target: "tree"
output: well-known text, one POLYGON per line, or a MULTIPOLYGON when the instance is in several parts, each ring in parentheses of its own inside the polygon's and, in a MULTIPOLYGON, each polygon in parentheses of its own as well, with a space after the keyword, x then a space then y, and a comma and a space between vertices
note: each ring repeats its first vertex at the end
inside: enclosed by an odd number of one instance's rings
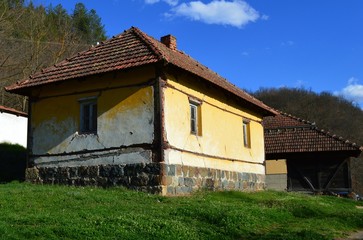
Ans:
POLYGON ((75 7, 74 11, 72 15, 73 26, 75 31, 81 36, 84 41, 90 44, 96 44, 97 42, 105 40, 106 38, 104 27, 101 23, 101 20, 94 9, 88 11, 83 3, 77 3, 75 7))
POLYGON ((88 11, 83 4, 77 4, 72 15, 68 14, 66 10, 60 4, 53 8, 51 4, 47 7, 42 5, 36 6, 30 1, 27 5, 24 0, 4 0, 0 2, 0 46, 2 50, 0 53, 0 104, 15 108, 24 111, 26 106, 25 98, 17 95, 6 93, 3 87, 25 78, 41 69, 54 64, 78 52, 86 49, 97 41, 101 41, 106 38, 105 31, 100 19, 95 10, 88 11))

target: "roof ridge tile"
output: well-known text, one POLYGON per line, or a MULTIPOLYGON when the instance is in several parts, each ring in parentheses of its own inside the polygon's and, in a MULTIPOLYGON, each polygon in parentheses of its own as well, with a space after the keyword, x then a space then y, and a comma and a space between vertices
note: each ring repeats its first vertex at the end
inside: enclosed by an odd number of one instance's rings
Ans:
MULTIPOLYGON (((154 46, 153 42, 148 39, 151 36, 148 36, 139 29, 136 27, 132 26, 130 30, 133 30, 134 34, 135 32, 137 36, 144 41, 151 50, 158 56, 159 60, 166 60, 168 63, 168 60, 161 50, 155 45, 154 46)), ((158 41, 155 39, 154 39, 154 40, 158 41)))
POLYGON ((281 114, 287 116, 300 122, 312 125, 315 125, 315 122, 312 122, 308 120, 301 118, 298 117, 294 115, 286 113, 287 112, 283 112, 279 110, 276 110, 281 114))

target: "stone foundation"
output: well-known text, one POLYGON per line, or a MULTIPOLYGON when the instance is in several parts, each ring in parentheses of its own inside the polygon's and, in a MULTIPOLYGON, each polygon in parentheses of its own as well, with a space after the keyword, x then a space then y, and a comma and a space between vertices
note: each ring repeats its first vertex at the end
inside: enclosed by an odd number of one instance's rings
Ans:
POLYGON ((174 165, 164 165, 163 168, 164 173, 162 177, 164 189, 164 194, 169 195, 181 195, 189 193, 196 190, 203 189, 215 191, 222 190, 251 191, 265 190, 265 175, 261 174, 228 171, 217 169, 205 168, 188 166, 174 165))
POLYGON ((227 171, 215 169, 176 165, 170 165, 162 163, 140 163, 138 164, 102 165, 94 166, 58 167, 35 167, 26 169, 26 178, 29 182, 45 184, 57 184, 79 186, 98 186, 102 187, 119 186, 123 186, 134 190, 166 195, 184 195, 200 189, 215 190, 226 190, 253 191, 265 189, 265 175, 259 174, 248 173, 227 171))
POLYGON ((26 180, 33 183, 50 184, 55 184, 79 186, 98 186, 102 187, 123 186, 133 190, 149 192, 159 194, 162 190, 160 183, 161 182, 160 169, 160 163, 151 163, 147 164, 143 163, 138 164, 109 165, 89 166, 61 167, 38 167, 28 168, 26 171, 26 180))

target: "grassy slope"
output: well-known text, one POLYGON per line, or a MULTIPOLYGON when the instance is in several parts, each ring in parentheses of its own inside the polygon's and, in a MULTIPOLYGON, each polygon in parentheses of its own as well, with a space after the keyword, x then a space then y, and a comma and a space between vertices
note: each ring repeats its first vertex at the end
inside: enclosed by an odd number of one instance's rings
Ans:
POLYGON ((274 192, 244 193, 236 192, 223 192, 211 193, 201 192, 189 197, 163 197, 130 191, 118 188, 107 189, 93 188, 81 188, 58 186, 44 186, 21 183, 0 184, 0 239, 153 239, 331 239, 353 230, 363 228, 363 210, 355 208, 358 203, 347 199, 341 199, 333 197, 315 197, 303 195, 274 192))

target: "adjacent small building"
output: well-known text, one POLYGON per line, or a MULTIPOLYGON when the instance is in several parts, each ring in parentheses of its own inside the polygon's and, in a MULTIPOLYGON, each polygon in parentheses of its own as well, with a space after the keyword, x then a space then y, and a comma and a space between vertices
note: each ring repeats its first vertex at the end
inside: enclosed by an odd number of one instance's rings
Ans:
POLYGON ((26 113, 18 110, 0 105, 0 143, 7 142, 5 143, 17 144, 21 145, 25 147, 27 146, 27 121, 28 121, 26 113))
POLYGON ((229 82, 208 68, 177 49, 176 38, 170 35, 165 36, 159 41, 149 36, 137 28, 133 27, 125 32, 29 77, 29 78, 7 87, 7 91, 29 97, 29 127, 28 137, 29 159, 27 171, 27 180, 34 182, 79 185, 98 185, 102 186, 121 185, 133 189, 169 195, 184 194, 201 188, 212 189, 258 190, 265 188, 264 144, 263 117, 276 115, 275 111, 229 82))
POLYGON ((315 193, 334 192, 350 192, 355 190, 352 187, 352 178, 350 164, 351 159, 359 156, 363 148, 342 138, 325 131, 318 129, 315 124, 285 113, 280 113, 275 116, 265 117, 263 121, 264 125, 266 160, 266 180, 268 189, 309 192, 315 193))

